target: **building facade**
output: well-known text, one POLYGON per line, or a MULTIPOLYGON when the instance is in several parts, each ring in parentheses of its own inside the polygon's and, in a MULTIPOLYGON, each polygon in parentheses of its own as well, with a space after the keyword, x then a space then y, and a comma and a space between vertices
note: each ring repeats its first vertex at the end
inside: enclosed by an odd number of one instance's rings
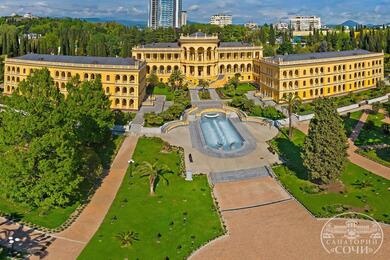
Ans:
POLYGON ((320 17, 314 16, 295 16, 290 19, 291 29, 292 27, 293 31, 312 31, 315 29, 321 29, 321 21, 320 17))
POLYGON ((101 79, 104 91, 111 101, 111 108, 122 110, 138 110, 146 94, 146 66, 145 62, 135 60, 131 58, 86 57, 76 56, 46 55, 32 54, 28 54, 23 56, 14 58, 6 58, 4 70, 4 94, 9 95, 16 91, 19 83, 25 79, 37 69, 47 68, 54 80, 55 84, 65 96, 67 93, 65 85, 73 76, 78 76, 81 81, 86 80, 93 80, 97 78, 101 79))
POLYGON ((209 35, 199 32, 194 34, 186 36, 182 35, 178 42, 170 43, 157 43, 144 45, 135 47, 132 51, 134 59, 143 60, 147 62, 146 70, 148 74, 155 73, 161 82, 167 82, 171 74, 174 70, 179 70, 184 74, 189 85, 196 85, 200 79, 208 80, 215 87, 225 83, 237 73, 241 73, 241 81, 253 81, 253 66, 254 60, 262 58, 262 47, 240 42, 220 42, 218 35, 209 35))
POLYGON ((221 26, 222 27, 227 25, 231 25, 232 23, 232 15, 221 14, 218 14, 211 16, 210 20, 210 24, 215 25, 221 26))
POLYGON ((179 28, 182 26, 182 0, 149 0, 148 12, 149 14, 148 23, 148 27, 155 29, 159 27, 168 28, 170 27, 179 28))
POLYGON ((330 52, 318 53, 283 55, 260 59, 255 61, 254 70, 256 83, 259 85, 261 95, 266 98, 272 99, 278 102, 288 93, 293 93, 297 95, 304 101, 313 99, 322 96, 322 97, 345 94, 349 92, 362 90, 376 87, 377 82, 384 79, 384 53, 374 53, 363 50, 354 50, 352 51, 330 52))

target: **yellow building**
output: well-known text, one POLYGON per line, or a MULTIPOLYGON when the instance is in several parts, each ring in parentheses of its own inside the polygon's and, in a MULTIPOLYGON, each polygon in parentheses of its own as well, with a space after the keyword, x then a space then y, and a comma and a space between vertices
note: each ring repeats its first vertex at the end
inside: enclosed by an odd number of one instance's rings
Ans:
POLYGON ((237 73, 241 73, 241 80, 250 82, 253 81, 253 66, 254 60, 262 58, 262 47, 252 45, 247 43, 239 42, 221 42, 217 35, 209 35, 200 32, 185 36, 183 34, 178 42, 170 43, 158 43, 150 44, 134 47, 132 51, 133 58, 147 61, 147 74, 155 72, 161 82, 167 82, 173 70, 180 70, 186 77, 186 79, 190 86, 196 86, 200 79, 208 80, 213 87, 221 86, 225 83, 237 73))
POLYGON ((254 65, 255 81, 261 87, 259 92, 263 97, 272 99, 278 102, 284 95, 291 92, 296 94, 303 100, 310 100, 322 96, 341 95, 353 91, 358 91, 375 87, 377 82, 384 79, 384 53, 374 53, 363 50, 348 51, 301 54, 274 56, 256 60, 254 65))
POLYGON ((92 80, 96 78, 101 78, 103 89, 112 102, 111 109, 130 110, 138 110, 146 94, 146 63, 129 58, 90 57, 79 56, 42 55, 36 54, 28 54, 23 56, 14 58, 8 58, 5 60, 4 77, 4 93, 9 95, 17 89, 18 83, 27 78, 35 69, 48 68, 56 86, 66 95, 66 90, 65 85, 72 77, 77 76, 82 80, 92 80))

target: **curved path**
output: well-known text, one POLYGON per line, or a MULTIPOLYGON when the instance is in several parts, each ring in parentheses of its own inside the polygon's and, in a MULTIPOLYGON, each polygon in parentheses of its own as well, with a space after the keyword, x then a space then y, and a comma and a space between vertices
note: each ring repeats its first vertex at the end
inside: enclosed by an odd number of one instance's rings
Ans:
POLYGON ((390 168, 378 163, 363 156, 355 152, 359 149, 354 143, 354 142, 358 137, 367 119, 369 112, 365 110, 356 126, 348 140, 349 144, 348 152, 349 160, 355 164, 376 174, 390 180, 390 168))
POLYGON ((131 159, 138 140, 138 136, 128 136, 124 141, 120 149, 111 166, 109 173, 104 179, 101 186, 96 191, 90 202, 77 219, 69 228, 52 236, 56 238, 55 240, 48 249, 45 259, 66 260, 76 259, 86 245, 98 229, 110 207, 122 182, 128 167, 128 161, 131 159))

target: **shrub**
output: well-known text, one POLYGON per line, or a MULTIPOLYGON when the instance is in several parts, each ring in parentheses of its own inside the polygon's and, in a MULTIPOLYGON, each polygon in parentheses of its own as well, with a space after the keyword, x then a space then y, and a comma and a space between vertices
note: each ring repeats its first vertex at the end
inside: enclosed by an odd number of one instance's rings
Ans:
POLYGON ((152 112, 150 113, 145 113, 144 118, 146 127, 147 126, 159 126, 163 125, 164 121, 164 120, 161 116, 156 114, 157 113, 152 112))
POLYGON ((384 123, 382 126, 382 131, 383 129, 384 134, 389 135, 390 135, 390 124, 384 123))
POLYGON ((199 96, 200 98, 205 100, 207 99, 211 99, 210 93, 207 89, 205 90, 200 90, 199 92, 199 96))
POLYGON ((372 105, 372 110, 374 114, 377 114, 378 113, 380 108, 381 108, 381 104, 378 102, 374 103, 372 105))
POLYGON ((364 126, 367 130, 371 130, 375 128, 375 123, 372 121, 370 120, 366 122, 364 126))

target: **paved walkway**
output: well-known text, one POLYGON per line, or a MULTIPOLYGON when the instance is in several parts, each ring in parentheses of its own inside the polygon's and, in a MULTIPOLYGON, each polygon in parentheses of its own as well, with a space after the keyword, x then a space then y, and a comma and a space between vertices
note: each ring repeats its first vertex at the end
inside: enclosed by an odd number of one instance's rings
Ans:
POLYGON ((138 137, 136 136, 128 136, 125 140, 112 164, 109 174, 105 178, 101 186, 96 192, 90 202, 77 219, 68 229, 55 235, 56 239, 48 249, 45 259, 64 260, 76 259, 86 245, 98 229, 110 207, 122 182, 128 167, 128 162, 131 158, 137 143, 138 137))
POLYGON ((264 106, 264 103, 256 96, 255 95, 256 92, 254 91, 249 91, 245 94, 246 96, 249 100, 253 100, 255 104, 255 105, 264 106))
POLYGON ((198 89, 190 89, 189 92, 190 90, 190 95, 191 101, 192 103, 196 103, 200 101, 201 101, 198 94, 198 89))
MULTIPOLYGON (((343 256, 339 257, 327 254, 320 243, 320 232, 326 220, 318 220, 313 217, 299 204, 284 191, 275 180, 269 177, 235 182, 221 183, 215 185, 214 192, 222 213, 222 217, 227 228, 228 234, 209 243, 194 253, 189 259, 194 260, 214 259, 232 260, 243 259, 247 260, 268 259, 295 259, 299 260, 314 259, 374 259, 373 257, 343 256)), ((379 252, 375 255, 375 259, 389 259, 390 251, 390 227, 383 225, 385 240, 379 252)))
POLYGON ((12 222, 0 217, 0 244, 4 246, 9 246, 8 242, 8 238, 11 237, 20 239, 20 241, 14 244, 14 249, 18 251, 27 251, 29 254, 34 255, 31 259, 39 259, 40 257, 44 257, 47 253, 47 247, 51 245, 56 238, 28 227, 17 223, 12 222))
POLYGON ((212 100, 216 100, 219 101, 221 100, 216 90, 217 89, 211 88, 207 89, 209 90, 210 96, 212 100))

